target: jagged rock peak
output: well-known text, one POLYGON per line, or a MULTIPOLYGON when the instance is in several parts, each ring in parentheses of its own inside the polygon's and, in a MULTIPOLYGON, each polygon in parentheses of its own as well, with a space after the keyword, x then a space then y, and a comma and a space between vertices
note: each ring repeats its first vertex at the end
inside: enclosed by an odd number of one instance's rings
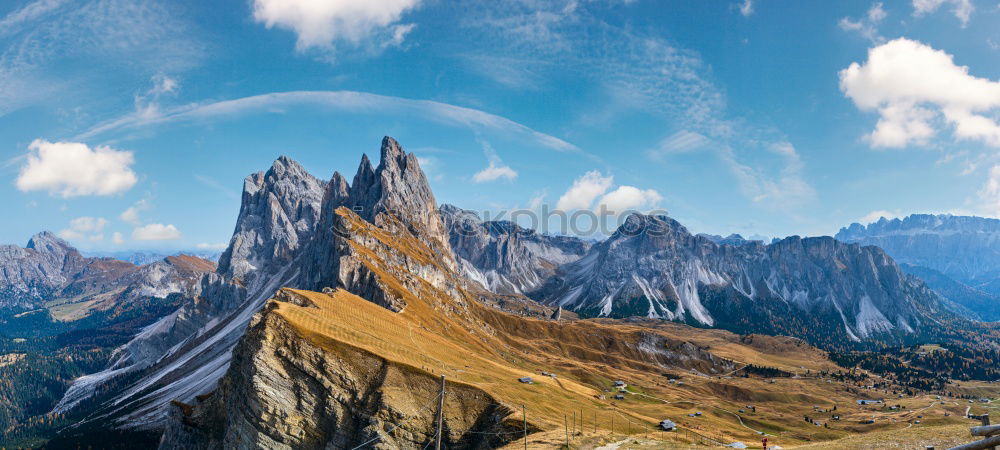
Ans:
POLYGON ((275 260, 282 264, 291 260, 295 251, 313 232, 318 221, 323 194, 326 189, 326 183, 312 176, 297 162, 286 156, 280 156, 272 165, 268 171, 252 174, 245 179, 241 208, 230 245, 219 259, 219 273, 234 277, 241 277, 269 265, 275 260))
POLYGON ((411 232, 422 238, 436 241, 443 248, 447 248, 447 232, 437 212, 437 205, 426 177, 420 168, 415 154, 406 153, 396 140, 390 137, 383 137, 380 154, 381 158, 378 167, 373 170, 367 156, 363 156, 358 170, 350 189, 350 207, 364 219, 374 223, 378 214, 386 212, 393 214, 409 227, 411 232))
POLYGON ((63 254, 76 250, 70 244, 53 233, 49 231, 43 231, 36 234, 29 239, 26 248, 33 249, 40 252, 49 253, 58 253, 63 254))

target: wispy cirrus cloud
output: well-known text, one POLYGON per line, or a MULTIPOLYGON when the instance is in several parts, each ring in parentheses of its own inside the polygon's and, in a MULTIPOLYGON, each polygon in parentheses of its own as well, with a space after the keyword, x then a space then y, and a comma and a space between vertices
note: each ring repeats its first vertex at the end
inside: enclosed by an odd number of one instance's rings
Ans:
POLYGON ((841 18, 837 25, 843 30, 850 32, 856 32, 869 41, 876 43, 882 42, 885 40, 879 33, 878 27, 887 16, 887 12, 884 10, 882 2, 875 2, 863 17, 856 19, 845 17, 841 18))
POLYGON ((176 18, 170 3, 151 2, 136 0, 34 0, 0 18, 0 82, 0 116, 23 107, 45 101, 58 101, 68 104, 68 99, 120 89, 107 81, 108 73, 105 69, 111 64, 118 68, 113 76, 146 78, 156 73, 188 70, 204 56, 204 46, 194 38, 187 24, 176 18), (104 80, 103 84, 93 83, 95 79, 104 80))
POLYGON ((477 130, 490 130, 503 132, 526 139, 552 150, 585 154, 579 147, 559 138, 535 130, 507 118, 480 110, 429 100, 419 100, 353 91, 293 91, 272 93, 215 102, 191 104, 162 111, 158 116, 152 118, 133 113, 105 123, 86 131, 79 136, 82 140, 115 130, 126 130, 169 123, 205 121, 299 105, 312 105, 349 113, 388 114, 418 117, 453 126, 459 126, 477 130))
POLYGON ((954 16, 960 20, 962 28, 966 27, 975 9, 975 7, 970 0, 912 0, 912 4, 914 9, 913 15, 917 17, 932 13, 936 11, 945 4, 949 4, 952 8, 951 10, 954 16))
MULTIPOLYGON (((815 192, 803 176, 804 164, 797 154, 775 158, 768 164, 759 164, 750 151, 788 143, 782 133, 770 128, 748 125, 747 121, 728 112, 726 96, 713 80, 712 69, 698 53, 645 30, 609 23, 602 14, 591 11, 595 4, 570 0, 545 2, 523 1, 498 2, 466 21, 465 26, 477 41, 491 42, 489 49, 464 60, 472 68, 506 86, 535 89, 546 80, 559 79, 564 72, 576 73, 605 94, 598 111, 583 111, 580 119, 601 125, 611 122, 615 115, 640 111, 662 118, 666 128, 683 131, 669 135, 655 148, 646 152, 651 159, 662 160, 676 153, 707 149, 708 143, 750 197, 755 199, 808 198, 815 192), (505 67, 492 75, 481 67, 505 67), (783 189, 792 189, 792 195, 780 195, 783 189)), ((741 13, 752 14, 754 2, 741 2, 741 13)), ((800 205, 802 201, 779 203, 784 208, 800 205)))

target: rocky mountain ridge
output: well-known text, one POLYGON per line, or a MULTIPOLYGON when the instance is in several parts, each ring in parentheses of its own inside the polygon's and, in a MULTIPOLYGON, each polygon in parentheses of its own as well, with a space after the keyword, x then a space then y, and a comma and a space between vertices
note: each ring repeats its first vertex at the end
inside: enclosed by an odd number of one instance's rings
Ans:
POLYGON ((523 294, 537 289, 553 274, 558 266, 578 260, 590 247, 592 243, 573 236, 558 236, 542 234, 509 221, 482 221, 476 213, 446 204, 440 207, 440 212, 449 233, 449 243, 459 260, 462 272, 469 278, 479 283, 488 290, 501 294, 523 294))
POLYGON ((889 219, 883 218, 867 225, 856 223, 842 229, 834 236, 840 241, 879 246, 900 263, 913 268, 912 273, 924 277, 931 287, 952 294, 949 298, 966 307, 985 320, 1000 320, 1000 303, 994 300, 1000 297, 1000 220, 971 216, 915 214, 902 218, 889 219), (952 286, 955 282, 965 285, 966 289, 957 289, 952 286))
MULTIPOLYGON (((804 313, 827 325, 821 331, 857 341, 872 338, 884 333, 912 333, 928 321, 925 309, 943 310, 939 297, 917 281, 906 276, 887 254, 876 248, 841 243, 829 237, 809 238, 790 237, 769 245, 756 241, 742 241, 737 245, 719 244, 705 237, 692 235, 682 225, 665 216, 633 215, 607 240, 592 247, 582 259, 561 267, 543 287, 529 295, 543 302, 579 312, 585 316, 617 317, 644 316, 737 330, 753 329, 753 324, 793 329, 792 324, 804 313)), ((809 338, 806 329, 794 334, 809 338)))
MULTIPOLYGON (((214 264, 196 257, 183 255, 165 257, 142 265, 107 257, 85 257, 68 243, 50 232, 42 232, 32 237, 25 248, 10 245, 0 246, 0 310, 11 312, 40 309, 51 303, 88 304, 84 311, 109 309, 128 302, 128 298, 141 297, 165 298, 172 294, 192 295, 201 273, 214 271, 214 264)), ((81 317, 68 317, 63 320, 77 319, 81 317)))

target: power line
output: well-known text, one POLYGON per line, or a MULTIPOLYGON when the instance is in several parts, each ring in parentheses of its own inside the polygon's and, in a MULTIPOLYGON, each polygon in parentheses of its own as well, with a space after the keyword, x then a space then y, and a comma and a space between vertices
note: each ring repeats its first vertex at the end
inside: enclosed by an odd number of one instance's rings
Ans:
MULTIPOLYGON (((381 439, 383 435, 375 435, 377 436, 363 443, 352 448, 351 450, 357 450, 365 446, 381 439)), ((422 407, 420 411, 427 409, 433 402, 437 400, 441 393, 439 393, 422 407)), ((401 424, 392 424, 392 427, 385 431, 385 435, 386 434, 390 433, 401 426, 401 424)))

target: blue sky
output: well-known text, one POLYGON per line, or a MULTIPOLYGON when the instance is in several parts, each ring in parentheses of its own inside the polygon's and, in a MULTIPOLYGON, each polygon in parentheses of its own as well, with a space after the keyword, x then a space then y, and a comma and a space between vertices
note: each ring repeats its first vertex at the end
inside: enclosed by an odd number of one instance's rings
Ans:
POLYGON ((232 233, 244 176, 267 168, 278 155, 290 155, 321 179, 338 170, 352 177, 362 152, 375 156, 382 135, 391 135, 420 157, 438 200, 477 210, 532 208, 544 204, 573 211, 599 208, 664 209, 695 232, 773 236, 833 234, 842 226, 867 218, 925 212, 1000 216, 1000 4, 995 0, 919 0, 892 2, 573 0, 452 1, 436 0, 222 0, 213 2, 126 0, 18 0, 0 3, 0 193, 8 218, 0 224, 0 242, 22 244, 35 232, 50 229, 89 250, 221 248, 232 233))

